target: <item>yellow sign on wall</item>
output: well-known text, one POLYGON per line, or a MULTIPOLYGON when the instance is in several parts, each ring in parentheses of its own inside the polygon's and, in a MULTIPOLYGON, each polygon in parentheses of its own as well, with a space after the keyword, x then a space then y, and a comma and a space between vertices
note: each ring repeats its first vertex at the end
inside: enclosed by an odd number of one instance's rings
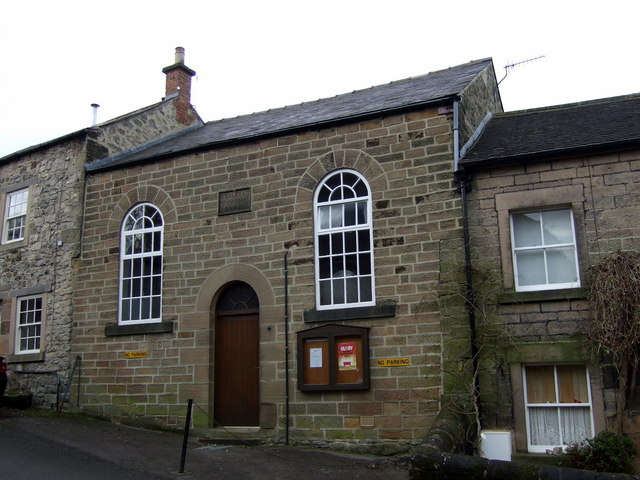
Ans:
POLYGON ((149 357, 148 356, 148 351, 129 351, 131 352, 126 352, 125 351, 124 356, 126 359, 145 358, 149 357))
POLYGON ((377 367, 391 367, 410 366, 411 362, 409 357, 405 357, 403 358, 399 358, 377 359, 377 367))

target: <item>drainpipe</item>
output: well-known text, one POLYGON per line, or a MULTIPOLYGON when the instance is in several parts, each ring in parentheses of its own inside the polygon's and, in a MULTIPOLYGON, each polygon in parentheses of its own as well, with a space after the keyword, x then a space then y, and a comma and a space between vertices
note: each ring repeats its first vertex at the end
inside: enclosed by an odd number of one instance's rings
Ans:
POLYGON ((467 193, 471 188, 470 178, 468 178, 468 173, 459 169, 460 152, 459 143, 459 103, 456 99, 453 105, 454 167, 454 177, 458 184, 461 195, 464 251, 465 263, 466 286, 465 291, 465 302, 468 314, 469 321, 472 362, 473 386, 473 397, 475 405, 477 409, 479 422, 482 416, 482 407, 480 399, 478 348, 475 312, 475 298, 473 284, 473 268, 471 258, 469 224, 467 200, 467 193))
POLYGON ((463 235, 465 259, 466 288, 465 299, 469 320, 472 361, 472 369, 474 381, 474 399, 478 412, 478 417, 481 418, 482 406, 480 400, 479 365, 475 310, 475 298, 473 284, 473 269, 471 261, 470 244, 470 238, 468 222, 467 199, 466 193, 471 186, 470 181, 463 177, 460 181, 460 186, 462 205, 463 235))
POLYGON ((455 100, 453 104, 453 132, 454 166, 454 173, 458 171, 459 165, 460 150, 459 145, 459 101, 455 100))
POLYGON ((294 244, 285 252, 284 259, 284 273, 285 295, 284 304, 285 312, 284 316, 285 330, 285 445, 289 446, 289 419, 290 415, 289 408, 290 404, 289 393, 290 388, 289 383, 289 312, 288 291, 289 287, 288 276, 288 255, 294 251, 298 247, 294 244))

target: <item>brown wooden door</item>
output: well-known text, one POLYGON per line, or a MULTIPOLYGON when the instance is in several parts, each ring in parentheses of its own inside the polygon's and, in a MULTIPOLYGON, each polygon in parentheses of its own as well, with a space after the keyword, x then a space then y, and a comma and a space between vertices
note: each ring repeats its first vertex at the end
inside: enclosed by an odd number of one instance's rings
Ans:
POLYGON ((239 283, 233 285, 223 292, 217 308, 215 324, 214 387, 214 419, 216 425, 233 426, 259 426, 259 317, 255 292, 246 284, 239 283))

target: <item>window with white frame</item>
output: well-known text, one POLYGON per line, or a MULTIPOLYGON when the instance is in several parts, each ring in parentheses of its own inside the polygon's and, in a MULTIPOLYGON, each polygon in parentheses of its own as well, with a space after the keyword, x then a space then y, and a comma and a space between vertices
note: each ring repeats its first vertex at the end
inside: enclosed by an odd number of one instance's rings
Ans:
POLYGON ((314 201, 316 300, 317 310, 375 305, 375 289, 371 197, 369 185, 363 176, 353 170, 339 170, 325 177, 315 190, 314 201))
POLYGON ((162 304, 163 234, 164 223, 161 213, 153 204, 144 203, 136 206, 128 212, 122 224, 121 237, 120 294, 119 323, 123 325, 154 322, 160 322, 162 304))
POLYGON ((578 262, 573 215, 571 209, 558 209, 551 210, 511 213, 511 235, 515 283, 516 291, 530 291, 580 287, 580 283, 578 262))
POLYGON ((25 188, 20 190, 8 193, 5 200, 4 219, 3 223, 2 242, 4 244, 18 241, 24 239, 26 231, 27 212, 29 195, 29 189, 25 188))
POLYGON ((588 372, 585 365, 529 365, 524 367, 525 397, 528 448, 530 452, 542 452, 557 447, 563 447, 593 437, 594 430, 588 372))
POLYGON ((22 297, 17 299, 16 323, 16 336, 15 353, 20 354, 37 353, 41 351, 41 338, 44 308, 43 301, 43 296, 30 296, 28 297, 22 297))

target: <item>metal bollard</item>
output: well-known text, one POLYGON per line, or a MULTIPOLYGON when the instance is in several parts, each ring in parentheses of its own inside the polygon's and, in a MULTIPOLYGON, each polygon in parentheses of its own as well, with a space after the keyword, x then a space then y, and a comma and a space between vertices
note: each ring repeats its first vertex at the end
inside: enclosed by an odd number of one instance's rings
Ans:
POLYGON ((193 399, 188 399, 188 406, 184 434, 182 449, 181 460, 180 466, 179 473, 184 473, 184 468, 185 464, 187 447, 188 443, 189 431, 191 419, 191 415, 193 403, 193 399))

